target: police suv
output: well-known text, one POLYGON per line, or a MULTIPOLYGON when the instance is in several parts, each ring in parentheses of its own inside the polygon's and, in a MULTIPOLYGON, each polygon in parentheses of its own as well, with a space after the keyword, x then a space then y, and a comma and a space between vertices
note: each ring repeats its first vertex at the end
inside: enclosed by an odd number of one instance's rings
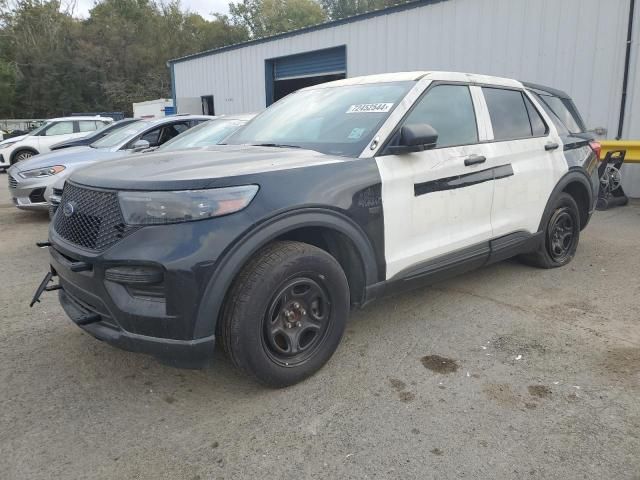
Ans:
POLYGON ((175 365, 198 367, 211 360, 216 336, 235 365, 264 384, 277 387, 291 385, 313 374, 330 358, 341 340, 350 311, 384 294, 424 284, 517 255, 528 263, 545 269, 566 265, 575 255, 581 230, 589 223, 597 195, 598 144, 589 136, 572 100, 562 91, 503 78, 451 72, 410 72, 352 78, 305 88, 275 103, 220 146, 150 154, 134 163, 117 160, 75 172, 67 182, 49 233, 50 269, 33 301, 45 290, 58 290, 60 302, 73 321, 96 338, 128 350, 148 353, 175 365))

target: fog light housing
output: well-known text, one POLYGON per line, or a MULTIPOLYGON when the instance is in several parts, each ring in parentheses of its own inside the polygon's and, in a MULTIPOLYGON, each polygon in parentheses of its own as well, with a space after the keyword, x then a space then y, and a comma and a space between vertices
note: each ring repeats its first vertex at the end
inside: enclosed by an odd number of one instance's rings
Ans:
POLYGON ((162 270, 156 267, 150 266, 119 266, 108 268, 105 273, 105 279, 111 281, 123 284, 134 285, 142 285, 157 284, 163 282, 164 278, 164 274, 162 270))

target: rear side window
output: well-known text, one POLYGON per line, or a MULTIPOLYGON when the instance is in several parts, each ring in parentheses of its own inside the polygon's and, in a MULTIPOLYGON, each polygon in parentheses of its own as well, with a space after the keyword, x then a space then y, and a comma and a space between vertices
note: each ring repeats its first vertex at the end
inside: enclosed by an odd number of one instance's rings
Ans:
POLYGON ((463 85, 438 85, 429 90, 406 119, 405 124, 430 124, 438 133, 437 147, 473 144, 478 142, 477 128, 475 114, 469 88, 463 85))
POLYGON ((533 135, 526 104, 521 91, 493 88, 482 87, 483 91, 490 115, 495 140, 502 140, 519 139, 529 137, 533 135))
POLYGON ((585 130, 582 120, 579 115, 572 102, 568 99, 564 99, 550 95, 538 95, 542 100, 553 112, 570 133, 579 133, 585 130))
POLYGON ((100 123, 99 127, 95 121, 90 121, 84 120, 78 122, 80 132, 87 132, 94 131, 98 128, 104 124, 100 123))

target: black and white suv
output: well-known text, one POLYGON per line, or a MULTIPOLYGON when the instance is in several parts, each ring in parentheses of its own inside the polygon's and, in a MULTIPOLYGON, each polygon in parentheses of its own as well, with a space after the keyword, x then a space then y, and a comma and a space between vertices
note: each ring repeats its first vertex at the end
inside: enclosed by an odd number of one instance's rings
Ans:
POLYGON ((221 145, 197 150, 151 154, 134 163, 121 159, 76 172, 65 185, 61 206, 49 229, 51 268, 34 301, 54 275, 59 277, 59 301, 73 321, 95 337, 125 349, 153 354, 165 361, 184 366, 199 366, 211 359, 216 335, 235 365, 269 386, 287 386, 310 376, 330 358, 341 339, 350 310, 391 291, 416 286, 517 255, 534 265, 547 268, 565 265, 574 257, 580 233, 591 217, 598 189, 596 144, 592 142, 570 98, 561 92, 508 79, 461 73, 415 72, 353 78, 303 89, 274 104, 221 145))

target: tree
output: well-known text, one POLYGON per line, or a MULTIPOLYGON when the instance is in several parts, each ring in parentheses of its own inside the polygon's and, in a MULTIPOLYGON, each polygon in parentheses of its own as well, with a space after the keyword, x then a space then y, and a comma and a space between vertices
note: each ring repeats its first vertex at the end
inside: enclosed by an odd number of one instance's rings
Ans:
POLYGON ((313 0, 243 0, 236 3, 229 3, 229 9, 232 22, 236 25, 244 27, 250 32, 252 38, 259 38, 289 31, 324 22, 327 18, 326 14, 320 4, 313 0))
POLYGON ((398 4, 405 3, 412 0, 320 0, 320 3, 328 15, 332 20, 339 19, 375 10, 384 8, 398 4))
POLYGON ((227 16, 218 16, 209 22, 193 12, 184 12, 177 0, 166 3, 157 3, 153 0, 104 0, 96 4, 86 20, 74 19, 70 11, 62 9, 58 0, 15 0, 10 9, 5 0, 0 0, 0 116, 43 117, 62 115, 75 111, 104 111, 119 110, 131 112, 133 102, 170 96, 169 70, 166 65, 169 59, 246 40, 249 34, 245 27, 232 24, 227 16))

